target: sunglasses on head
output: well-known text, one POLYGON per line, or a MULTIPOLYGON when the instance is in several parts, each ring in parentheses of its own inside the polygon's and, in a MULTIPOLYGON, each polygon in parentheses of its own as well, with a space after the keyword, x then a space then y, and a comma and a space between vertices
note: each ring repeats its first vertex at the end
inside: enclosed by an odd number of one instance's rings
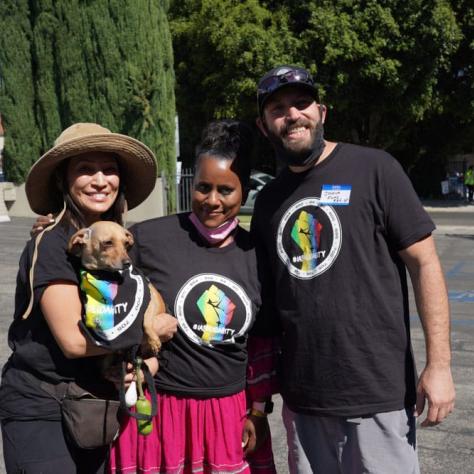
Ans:
POLYGON ((280 74, 271 76, 261 81, 258 88, 258 94, 267 94, 271 93, 276 89, 282 84, 291 83, 304 83, 313 86, 315 85, 311 76, 308 72, 304 70, 291 69, 285 71, 280 74))

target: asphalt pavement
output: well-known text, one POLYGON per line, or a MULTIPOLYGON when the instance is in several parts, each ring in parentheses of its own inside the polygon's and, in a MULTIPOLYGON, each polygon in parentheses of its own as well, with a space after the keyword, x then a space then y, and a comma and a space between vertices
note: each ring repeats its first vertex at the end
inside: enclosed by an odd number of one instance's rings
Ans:
MULTIPOLYGON (((474 296, 474 206, 461 203, 439 202, 425 202, 425 206, 435 222, 437 226, 434 236, 445 274, 448 287, 452 319, 452 336, 453 370, 457 393, 456 406, 455 410, 447 420, 437 427, 418 430, 418 447, 422 474, 469 474, 473 472, 474 454, 474 296)), ((13 314, 13 300, 19 255, 28 237, 28 233, 33 220, 24 218, 14 218, 8 223, 0 223, 0 367, 10 354, 5 337, 13 314)), ((281 400, 277 396, 274 414, 270 416, 275 457, 278 473, 287 473, 285 432, 280 418, 281 400)), ((423 332, 418 320, 415 306, 411 296, 412 341, 418 370, 423 368, 425 360, 425 353, 423 332)), ((3 465, 0 445, 0 474, 5 474, 3 465)), ((388 467, 387 474, 392 472, 388 467)))

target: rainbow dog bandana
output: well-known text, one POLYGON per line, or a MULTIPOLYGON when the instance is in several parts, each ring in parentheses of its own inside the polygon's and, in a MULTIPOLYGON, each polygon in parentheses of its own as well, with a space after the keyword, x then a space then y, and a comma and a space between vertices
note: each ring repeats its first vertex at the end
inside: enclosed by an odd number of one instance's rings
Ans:
POLYGON ((108 348, 113 351, 124 350, 141 344, 143 335, 143 318, 151 297, 147 279, 143 274, 132 266, 124 270, 115 272, 101 271, 92 271, 85 269, 80 269, 80 286, 84 310, 81 326, 86 333, 93 341, 97 345, 108 348))

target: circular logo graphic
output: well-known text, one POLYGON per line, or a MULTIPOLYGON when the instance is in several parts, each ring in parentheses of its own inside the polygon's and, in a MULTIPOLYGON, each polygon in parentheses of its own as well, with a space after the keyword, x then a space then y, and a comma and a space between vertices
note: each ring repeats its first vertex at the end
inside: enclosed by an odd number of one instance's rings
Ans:
POLYGON ((133 267, 131 266, 126 270, 119 272, 122 276, 111 274, 106 278, 102 278, 105 273, 82 270, 80 287, 85 298, 84 324, 92 334, 98 344, 101 345, 99 339, 104 340, 110 343, 132 328, 143 307, 143 303, 145 299, 145 281, 143 277, 133 272, 133 267))
POLYGON ((339 219, 333 207, 326 205, 320 206, 320 198, 312 197, 300 200, 293 204, 285 213, 280 222, 277 233, 277 252, 279 257, 287 267, 290 274, 299 279, 311 279, 325 272, 334 262, 340 251, 342 239, 342 231, 339 219))
POLYGON ((216 345, 234 343, 236 338, 246 333, 252 320, 252 303, 244 289, 234 281, 224 276, 216 274, 198 274, 187 281, 178 292, 175 302, 175 314, 182 330, 194 343, 211 347, 216 345))

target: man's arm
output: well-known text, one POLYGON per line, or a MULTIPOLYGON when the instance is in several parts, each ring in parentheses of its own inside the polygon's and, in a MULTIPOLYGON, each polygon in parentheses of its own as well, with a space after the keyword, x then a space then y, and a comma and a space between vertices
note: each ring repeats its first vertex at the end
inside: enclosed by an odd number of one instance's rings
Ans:
POLYGON ((432 236, 428 236, 398 253, 408 268, 413 286, 417 308, 424 331, 426 348, 426 365, 419 378, 417 390, 416 415, 420 416, 423 412, 426 398, 428 402, 428 410, 427 415, 421 426, 432 426, 441 422, 454 408, 455 391, 451 372, 450 321, 447 291, 443 273, 432 236))

